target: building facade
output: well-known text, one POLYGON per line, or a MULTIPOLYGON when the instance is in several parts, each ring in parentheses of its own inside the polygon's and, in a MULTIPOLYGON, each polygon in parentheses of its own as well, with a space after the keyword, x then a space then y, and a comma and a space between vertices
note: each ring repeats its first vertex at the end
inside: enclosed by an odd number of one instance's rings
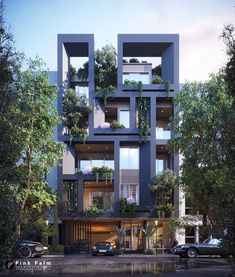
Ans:
MULTIPOLYGON (((62 126, 58 127, 58 139, 67 144, 67 149, 64 153, 62 165, 58 170, 58 191, 61 199, 59 209, 60 243, 66 245, 82 244, 91 245, 99 241, 116 241, 117 237, 113 227, 126 227, 125 248, 131 250, 141 249, 145 240, 141 228, 147 225, 157 225, 158 228, 151 244, 160 247, 169 247, 174 236, 180 243, 184 241, 184 234, 172 234, 169 228, 170 219, 162 214, 157 214, 155 197, 149 188, 152 178, 157 174, 168 168, 179 174, 179 157, 168 153, 166 146, 169 139, 174 135, 168 129, 169 118, 174 115, 173 99, 179 90, 179 36, 175 34, 166 35, 162 34, 119 34, 117 50, 117 89, 105 106, 99 93, 95 92, 94 75, 94 36, 90 34, 58 34, 58 111, 62 115, 65 89, 74 88, 78 94, 83 93, 87 95, 93 111, 88 115, 88 136, 85 143, 76 135, 70 143, 70 138, 62 126), (72 63, 80 64, 84 61, 88 63, 88 76, 84 79, 72 76, 70 72, 72 63), (149 127, 148 133, 140 134, 142 120, 140 116, 142 103, 145 108, 145 119, 149 127), (104 166, 114 170, 105 175, 92 174, 92 167, 100 168, 104 166), (99 209, 99 214, 95 216, 86 214, 86 209, 94 206, 99 209), (114 129, 109 126, 114 121, 120 122, 123 128, 114 129), (128 62, 128 58, 134 58, 145 59, 137 63, 128 62), (161 73, 157 73, 153 69, 157 62, 161 69, 161 73), (160 84, 153 81, 159 76, 164 81, 160 84), (142 87, 136 86, 141 81, 142 87)), ((179 188, 175 188, 170 196, 170 201, 173 205, 177 217, 183 216, 185 212, 185 207, 183 194, 179 188)))

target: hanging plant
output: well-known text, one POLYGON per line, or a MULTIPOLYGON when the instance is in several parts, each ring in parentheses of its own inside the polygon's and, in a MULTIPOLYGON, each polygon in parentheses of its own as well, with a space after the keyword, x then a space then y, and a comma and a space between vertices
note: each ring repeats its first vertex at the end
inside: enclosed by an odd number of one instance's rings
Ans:
POLYGON ((171 81, 167 80, 163 82, 165 84, 165 88, 168 95, 170 92, 170 82, 171 81))
POLYGON ((150 102, 148 98, 140 97, 138 100, 137 104, 138 114, 138 118, 139 136, 139 143, 140 143, 144 140, 145 144, 147 142, 147 138, 150 134, 149 114, 150 106, 150 102))
POLYGON ((96 93, 101 95, 101 97, 103 100, 104 107, 108 106, 107 105, 107 101, 115 91, 115 87, 114 86, 110 86, 106 88, 102 88, 98 86, 96 88, 96 93))

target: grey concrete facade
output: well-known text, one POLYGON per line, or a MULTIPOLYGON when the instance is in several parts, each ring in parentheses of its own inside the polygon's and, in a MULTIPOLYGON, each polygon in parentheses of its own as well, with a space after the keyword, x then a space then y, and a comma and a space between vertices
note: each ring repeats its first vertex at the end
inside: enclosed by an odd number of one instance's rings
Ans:
MULTIPOLYGON (((97 98, 95 91, 94 78, 94 35, 90 34, 58 34, 58 71, 57 75, 58 93, 58 110, 60 115, 62 115, 62 107, 64 89, 69 86, 70 80, 69 73, 70 57, 87 57, 89 62, 89 101, 93 104, 93 109, 89 116, 89 135, 86 141, 87 145, 91 144, 110 143, 113 145, 114 153, 114 174, 113 178, 114 188, 114 212, 107 217, 120 218, 120 147, 123 145, 134 145, 139 147, 139 204, 137 210, 151 213, 152 208, 155 200, 149 189, 148 185, 156 174, 156 161, 158 153, 157 149, 161 147, 165 149, 168 139, 156 138, 156 128, 158 119, 156 106, 164 101, 171 101, 176 95, 179 89, 179 36, 175 34, 119 34, 117 49, 118 54, 117 61, 118 68, 117 79, 117 89, 112 99, 119 99, 128 101, 130 113, 130 124, 129 128, 114 130, 110 128, 95 128, 97 120, 104 115, 104 108, 97 98), (162 79, 170 81, 170 92, 167 94, 165 85, 161 84, 144 84, 143 87, 142 97, 148 98, 150 102, 151 134, 148 136, 147 143, 139 143, 139 131, 136 127, 136 103, 139 96, 139 92, 125 87, 123 83, 123 57, 161 57, 162 61, 162 79)), ((95 180, 93 176, 76 175, 73 169, 68 175, 61 167, 58 170, 58 190, 62 198, 63 180, 76 180, 78 185, 77 204, 77 213, 69 217, 75 220, 79 220, 84 209, 84 181, 95 180)), ((65 142, 68 146, 68 151, 70 156, 76 158, 76 146, 83 144, 78 136, 73 138, 72 145, 69 145, 69 137, 62 132, 64 126, 58 126, 58 140, 65 142)), ((177 217, 184 215, 184 198, 181 191, 177 188, 174 192, 174 203, 177 217)), ((170 160, 168 167, 179 174, 179 156, 170 156, 170 160)), ((61 220, 63 221, 66 216, 62 215, 61 220)), ((183 237, 178 239, 183 243, 183 237)), ((75 170, 76 166, 71 163, 75 170)), ((146 220, 146 216, 142 217, 146 220)))

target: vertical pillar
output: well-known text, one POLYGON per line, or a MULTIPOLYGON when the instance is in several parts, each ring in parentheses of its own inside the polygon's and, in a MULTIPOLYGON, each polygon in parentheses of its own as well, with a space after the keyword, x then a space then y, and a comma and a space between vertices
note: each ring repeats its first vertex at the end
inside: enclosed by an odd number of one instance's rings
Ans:
POLYGON ((119 167, 120 153, 119 155, 120 149, 120 145, 119 141, 116 141, 115 139, 114 144, 114 205, 115 213, 119 213, 120 207, 120 203, 119 198, 120 200, 119 191, 119 167))
POLYGON ((130 129, 133 130, 136 126, 135 121, 136 117, 135 119, 136 115, 136 98, 132 96, 130 98, 130 129))
POLYGON ((130 221, 130 250, 133 250, 133 228, 132 221, 130 221))
POLYGON ((194 229, 194 241, 195 243, 199 243, 199 227, 197 224, 194 229))
POLYGON ((78 212, 83 212, 84 205, 83 201, 84 203, 84 188, 83 179, 79 179, 78 182, 78 212))

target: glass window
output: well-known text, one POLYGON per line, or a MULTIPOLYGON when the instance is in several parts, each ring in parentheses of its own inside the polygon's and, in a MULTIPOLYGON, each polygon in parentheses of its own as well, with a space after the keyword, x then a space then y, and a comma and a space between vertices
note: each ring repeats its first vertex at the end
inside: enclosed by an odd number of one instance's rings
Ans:
POLYGON ((133 148, 127 147, 124 147, 120 148, 120 169, 139 169, 139 148, 137 147, 133 148))
POLYGON ((110 168, 114 169, 114 161, 112 160, 80 160, 80 168, 81 170, 85 170, 89 167, 99 167, 106 166, 110 168))
POLYGON ((138 197, 139 199, 138 194, 139 196, 138 189, 139 188, 138 184, 121 184, 121 198, 125 198, 130 201, 136 202, 138 205, 139 200, 138 197))
POLYGON ((168 168, 168 163, 167 159, 156 159, 156 174, 158 174, 162 172, 168 168))
POLYGON ((78 186, 77 182, 71 181, 64 181, 63 194, 63 211, 67 213, 73 212, 77 210, 77 197, 78 193, 77 190, 78 186))
POLYGON ((124 125, 127 128, 131 127, 130 126, 130 111, 128 110, 120 110, 119 113, 119 123, 124 125))
POLYGON ((93 205, 95 205, 98 209, 102 210, 107 211, 113 210, 113 206, 114 194, 113 192, 91 192, 91 201, 90 206, 93 205))

